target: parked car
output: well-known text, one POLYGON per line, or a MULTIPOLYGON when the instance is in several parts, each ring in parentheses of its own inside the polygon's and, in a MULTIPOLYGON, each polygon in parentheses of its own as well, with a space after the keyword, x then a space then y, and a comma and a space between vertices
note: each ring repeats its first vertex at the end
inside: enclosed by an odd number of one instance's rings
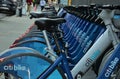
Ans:
POLYGON ((13 0, 1 0, 0 3, 0 13, 4 13, 10 15, 14 15, 16 12, 16 7, 17 9, 16 2, 13 0))

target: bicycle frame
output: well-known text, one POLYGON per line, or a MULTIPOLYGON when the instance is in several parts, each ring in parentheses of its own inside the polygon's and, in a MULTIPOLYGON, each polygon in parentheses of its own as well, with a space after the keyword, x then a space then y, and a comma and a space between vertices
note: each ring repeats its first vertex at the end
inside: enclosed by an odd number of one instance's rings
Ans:
MULTIPOLYGON (((74 79, 75 77, 78 73, 79 73, 83 75, 86 73, 86 72, 93 64, 100 56, 100 54, 101 56, 103 52, 104 54, 105 48, 106 50, 111 43, 112 43, 114 48, 118 45, 116 44, 119 44, 119 39, 116 34, 114 30, 113 31, 114 25, 112 23, 111 19, 114 15, 114 10, 103 10, 99 15, 100 19, 101 17, 105 23, 107 29, 98 39, 88 51, 82 58, 75 66, 72 70, 71 72, 74 79)), ((100 79, 102 78, 97 78, 100 79)))
POLYGON ((37 79, 44 79, 50 75, 58 65, 62 62, 62 64, 64 67, 64 71, 67 75, 68 79, 73 79, 73 78, 70 71, 66 57, 65 53, 60 53, 60 56, 56 59, 52 65, 50 65, 50 67, 46 70, 44 70, 46 71, 42 73, 37 79))
POLYGON ((98 39, 88 51, 81 59, 75 66, 72 70, 71 72, 73 77, 74 78, 77 74, 77 73, 81 72, 79 73, 85 74, 85 73, 97 59, 98 57, 99 59, 99 56, 103 53, 106 48, 107 50, 107 48, 111 43, 112 42, 109 38, 109 36, 108 29, 104 32, 105 33, 101 35, 98 39))

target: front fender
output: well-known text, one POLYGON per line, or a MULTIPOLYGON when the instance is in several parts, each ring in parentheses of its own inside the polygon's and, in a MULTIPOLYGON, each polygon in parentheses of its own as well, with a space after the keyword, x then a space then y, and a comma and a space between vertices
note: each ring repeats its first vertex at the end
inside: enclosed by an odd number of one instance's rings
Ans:
POLYGON ((37 53, 41 54, 39 52, 31 48, 25 47, 17 47, 9 49, 8 49, 0 53, 0 58, 12 55, 16 54, 25 53, 37 53))
MULTIPOLYGON (((45 58, 45 57, 35 50, 30 48, 24 47, 17 47, 15 48, 8 49, 4 51, 1 53, 0 54, 0 58, 7 57, 11 57, 13 58, 6 59, 3 63, 2 61, 0 64, 0 72, 1 72, 9 73, 15 76, 16 78, 17 79, 20 77, 22 77, 24 79, 30 79, 28 78, 29 76, 28 74, 29 72, 33 74, 34 72, 38 73, 40 69, 40 67, 39 67, 41 63, 41 62, 44 64, 46 63, 44 62, 42 62, 43 61, 42 58, 42 57, 45 58), (26 56, 23 56, 23 55, 19 57, 20 56, 16 57, 13 57, 12 56, 16 55, 20 55, 18 54, 31 54, 26 56), (33 56, 29 56, 31 55, 32 55, 33 56)), ((33 75, 31 75, 31 79, 35 79, 35 77, 39 74, 35 75, 37 74, 33 75)))

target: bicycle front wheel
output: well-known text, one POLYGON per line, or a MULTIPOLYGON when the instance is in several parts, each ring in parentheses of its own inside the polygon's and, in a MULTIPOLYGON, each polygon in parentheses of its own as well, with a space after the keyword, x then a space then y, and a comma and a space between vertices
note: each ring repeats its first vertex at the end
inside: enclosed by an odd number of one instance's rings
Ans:
MULTIPOLYGON (((43 73, 49 66, 50 68, 50 66, 53 62, 53 61, 49 59, 38 53, 20 53, 22 54, 17 54, 5 57, 5 58, 0 64, 0 72, 4 73, 11 74, 13 75, 15 79, 37 79, 37 77, 43 73)), ((52 72, 46 79, 64 79, 66 78, 61 68, 59 66, 55 69, 56 70, 52 72)))
MULTIPOLYGON (((112 49, 110 49, 105 55, 102 60, 99 70, 99 74, 104 67, 106 63, 111 56, 114 50, 112 49)), ((119 62, 110 76, 110 78, 108 79, 120 79, 120 64, 119 62)))

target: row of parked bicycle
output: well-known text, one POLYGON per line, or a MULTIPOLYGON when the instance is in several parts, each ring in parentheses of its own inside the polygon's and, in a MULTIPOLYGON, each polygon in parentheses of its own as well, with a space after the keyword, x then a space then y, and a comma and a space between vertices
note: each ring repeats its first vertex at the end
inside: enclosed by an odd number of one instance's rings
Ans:
POLYGON ((120 26, 119 21, 120 23, 120 17, 119 12, 120 6, 118 5, 112 6, 114 5, 98 5, 100 6, 95 5, 85 6, 87 5, 83 5, 76 7, 70 6, 66 6, 60 9, 57 13, 53 10, 46 11, 39 13, 30 13, 31 17, 29 18, 39 18, 34 23, 23 35, 16 39, 14 43, 10 46, 10 49, 8 49, 0 53, 0 72, 2 72, 8 79, 14 76, 14 78, 19 79, 19 78, 26 79, 82 79, 82 78, 90 68, 93 68, 93 70, 96 74, 97 75, 96 79, 119 79, 120 70, 119 66, 120 52, 119 54, 120 49, 119 30, 120 26))

